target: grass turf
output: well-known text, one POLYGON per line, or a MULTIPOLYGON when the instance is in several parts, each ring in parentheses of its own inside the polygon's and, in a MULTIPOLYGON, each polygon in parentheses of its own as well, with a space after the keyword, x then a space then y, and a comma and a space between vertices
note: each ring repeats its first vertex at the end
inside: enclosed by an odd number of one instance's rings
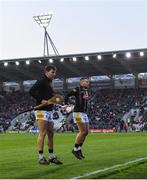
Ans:
MULTIPOLYGON (((56 179, 67 179, 89 173, 99 169, 110 167, 114 165, 123 163, 143 157, 147 157, 147 133, 123 133, 91 134, 87 137, 83 148, 86 158, 82 161, 75 159, 71 153, 73 147, 76 134, 68 133, 60 133, 55 135, 55 154, 60 157, 64 164, 59 166, 57 165, 51 164, 47 166, 41 165, 38 164, 38 156, 37 152, 36 143, 37 135, 25 134, 0 134, 0 178, 8 179, 51 179, 49 178, 56 179)), ((83 178, 107 178, 105 179, 114 178, 120 179, 137 178, 147 178, 147 161, 132 164, 124 167, 118 168, 101 173, 90 176, 87 176, 83 178)), ((47 145, 44 151, 47 157, 47 145)))

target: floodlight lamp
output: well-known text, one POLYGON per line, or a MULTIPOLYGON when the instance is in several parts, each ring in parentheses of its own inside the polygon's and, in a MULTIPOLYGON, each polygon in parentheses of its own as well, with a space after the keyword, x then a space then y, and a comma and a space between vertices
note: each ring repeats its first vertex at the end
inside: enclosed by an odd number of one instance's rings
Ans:
POLYGON ((139 52, 140 56, 144 56, 144 52, 140 52, 140 54, 139 52))
POLYGON ((77 60, 77 58, 75 57, 73 57, 73 61, 76 62, 77 60))
POLYGON ((113 54, 113 58, 116 58, 118 56, 115 54, 113 54))
POLYGON ((4 65, 5 67, 8 66, 8 62, 4 62, 4 65))
POLYGON ((62 58, 61 57, 60 62, 63 62, 64 60, 64 58, 62 58))
POLYGON ((37 21, 38 21, 38 18, 36 17, 33 18, 37 21))
POLYGON ((85 60, 88 61, 89 60, 89 56, 85 56, 85 60))
POLYGON ((26 62, 26 65, 29 65, 30 63, 30 61, 28 59, 26 62))
POLYGON ((99 55, 97 56, 98 60, 101 60, 103 58, 101 57, 103 56, 99 55))
POLYGON ((17 61, 14 63, 18 66, 19 66, 19 62, 17 61))
POLYGON ((129 52, 127 52, 126 55, 127 58, 130 58, 131 57, 131 53, 129 52))
POLYGON ((53 59, 49 59, 49 63, 53 63, 53 59))

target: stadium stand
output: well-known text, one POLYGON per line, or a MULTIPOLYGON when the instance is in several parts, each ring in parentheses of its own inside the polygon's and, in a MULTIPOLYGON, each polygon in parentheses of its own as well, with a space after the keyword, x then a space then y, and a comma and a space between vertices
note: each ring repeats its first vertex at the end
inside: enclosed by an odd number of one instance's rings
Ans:
MULTIPOLYGON (((113 131, 143 131, 147 129, 146 97, 147 81, 147 76, 143 77, 139 77, 139 73, 147 72, 147 63, 146 59, 147 49, 137 49, 135 50, 105 52, 78 54, 47 57, 39 57, 4 60, 0 61, 0 131, 8 129, 11 123, 12 122, 15 127, 26 130, 31 126, 34 121, 33 115, 30 113, 20 117, 21 123, 20 125, 16 119, 12 121, 16 115, 20 112, 30 108, 34 106, 34 102, 27 92, 29 87, 26 92, 23 85, 23 81, 30 80, 35 80, 39 78, 43 67, 49 63, 49 58, 53 58, 53 63, 58 69, 57 77, 61 80, 56 82, 57 91, 62 92, 64 94, 76 85, 75 82, 68 84, 67 82, 67 78, 86 76, 90 77, 107 76, 107 79, 93 81, 91 78, 90 87, 90 95, 91 97, 89 102, 88 113, 90 120, 90 129, 113 129, 113 131), (12 82, 18 82, 20 86, 19 91, 12 87, 10 92, 2 88, 4 82, 12 82), (15 65, 16 60, 20 62, 20 66, 15 65), (129 52, 131 54, 129 58, 125 54, 129 52), (90 58, 87 62, 85 58, 87 56, 90 58), (73 57, 76 57, 76 62, 73 61, 73 57), (61 57, 65 61, 60 62, 61 57), (26 60, 30 62, 28 66, 26 60), (4 66, 6 62, 8 66, 4 66), (99 60, 98 57, 102 57, 99 60)), ((65 123, 62 128, 62 131, 67 130, 73 131, 76 127, 72 128, 71 123, 65 123)), ((66 119, 72 119, 71 117, 66 119)))

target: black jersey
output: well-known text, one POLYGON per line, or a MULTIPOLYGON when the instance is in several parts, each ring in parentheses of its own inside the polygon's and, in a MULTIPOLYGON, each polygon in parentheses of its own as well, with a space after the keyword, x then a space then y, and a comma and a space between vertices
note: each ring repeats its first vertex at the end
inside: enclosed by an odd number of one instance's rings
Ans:
POLYGON ((65 103, 69 103, 68 102, 69 97, 74 96, 75 96, 76 100, 74 110, 74 112, 87 112, 88 95, 88 90, 85 88, 81 86, 79 87, 77 87, 70 92, 69 92, 65 98, 65 103))
MULTIPOLYGON (((36 82, 32 87, 29 92, 32 97, 36 100, 36 105, 42 104, 41 103, 42 100, 47 100, 54 96, 54 92, 52 86, 52 80, 51 80, 44 75, 40 80, 36 81, 36 82)), ((51 111, 53 109, 53 105, 49 105, 47 106, 45 106, 38 109, 40 110, 51 111)))

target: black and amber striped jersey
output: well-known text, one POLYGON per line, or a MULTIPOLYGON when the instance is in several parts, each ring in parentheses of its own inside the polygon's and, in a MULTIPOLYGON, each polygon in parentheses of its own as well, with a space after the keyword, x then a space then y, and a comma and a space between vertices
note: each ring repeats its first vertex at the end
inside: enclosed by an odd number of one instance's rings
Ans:
POLYGON ((68 104, 69 97, 74 96, 76 101, 75 102, 74 112, 87 112, 88 96, 88 89, 81 86, 79 87, 77 87, 70 92, 69 92, 65 98, 65 103, 68 104))

